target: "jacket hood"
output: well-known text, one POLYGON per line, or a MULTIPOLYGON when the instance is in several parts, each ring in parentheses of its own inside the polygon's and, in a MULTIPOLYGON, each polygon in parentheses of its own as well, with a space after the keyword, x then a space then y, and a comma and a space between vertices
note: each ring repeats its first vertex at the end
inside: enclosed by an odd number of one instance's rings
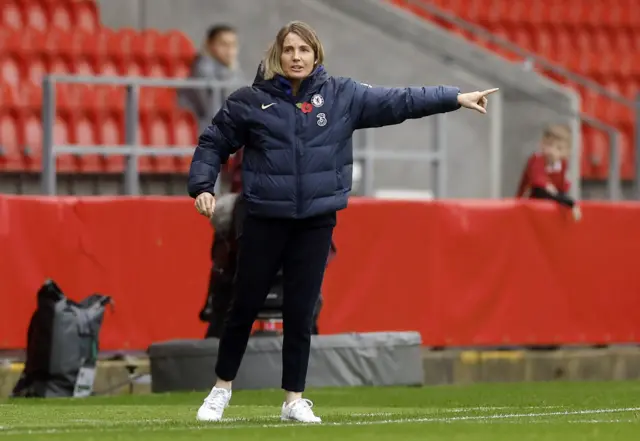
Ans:
POLYGON ((260 63, 257 70, 253 83, 254 86, 263 81, 264 81, 264 67, 262 63, 260 63))

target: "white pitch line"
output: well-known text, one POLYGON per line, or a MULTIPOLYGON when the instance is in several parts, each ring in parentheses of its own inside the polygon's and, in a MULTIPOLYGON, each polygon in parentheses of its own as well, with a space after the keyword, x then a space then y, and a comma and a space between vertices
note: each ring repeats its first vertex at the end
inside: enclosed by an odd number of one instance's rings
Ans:
MULTIPOLYGON (((280 424, 262 424, 231 426, 215 423, 184 427, 146 427, 144 431, 167 431, 214 430, 247 429, 303 427, 344 426, 355 426, 401 424, 438 423, 449 423, 459 421, 469 421, 488 422, 494 420, 502 420, 530 418, 539 418, 559 416, 606 414, 632 412, 640 412, 640 406, 630 408, 592 409, 572 411, 519 413, 484 415, 430 418, 410 418, 364 421, 353 421, 326 423, 317 425, 313 424, 288 423, 280 424)), ((18 428, 0 431, 0 435, 41 434, 84 432, 98 428, 94 427, 78 427, 79 430, 59 429, 34 430, 30 429, 19 430, 18 428)), ((593 423, 593 420, 572 420, 576 423, 593 423)), ((131 428, 119 428, 108 431, 112 432, 130 430, 131 428)))

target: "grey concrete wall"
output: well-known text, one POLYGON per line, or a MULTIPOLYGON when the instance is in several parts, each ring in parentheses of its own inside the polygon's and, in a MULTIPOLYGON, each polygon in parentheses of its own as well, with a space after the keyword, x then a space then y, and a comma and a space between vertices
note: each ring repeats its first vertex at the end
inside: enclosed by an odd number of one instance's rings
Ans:
MULTIPOLYGON (((536 146, 540 130, 544 124, 564 118, 559 111, 552 110, 567 108, 567 96, 531 73, 527 73, 484 51, 474 49, 467 43, 421 20, 396 10, 380 0, 190 0, 99 0, 103 23, 112 27, 153 27, 161 29, 182 29, 199 45, 205 30, 212 23, 229 22, 237 26, 241 34, 241 64, 251 78, 259 61, 278 28, 289 20, 297 19, 307 21, 317 29, 328 51, 327 69, 334 75, 350 76, 367 83, 392 86, 436 84, 454 84, 468 91, 494 85, 501 88, 505 100, 503 126, 504 151, 502 171, 503 177, 503 195, 513 195, 524 159, 536 146)), ((489 161, 490 118, 468 111, 460 111, 448 117, 447 194, 452 197, 487 197, 489 193, 490 172, 489 161)), ((431 182, 431 167, 422 162, 378 161, 375 166, 376 188, 396 188, 429 189, 431 182)), ((425 149, 430 147, 434 120, 425 119, 376 130, 374 136, 376 149, 425 149)))

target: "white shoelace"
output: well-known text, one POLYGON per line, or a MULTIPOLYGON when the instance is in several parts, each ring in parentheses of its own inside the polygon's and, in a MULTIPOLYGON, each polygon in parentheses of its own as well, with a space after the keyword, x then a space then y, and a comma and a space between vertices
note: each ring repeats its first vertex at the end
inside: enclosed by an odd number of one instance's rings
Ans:
POLYGON ((315 416, 312 410, 313 404, 312 400, 301 398, 291 403, 291 411, 300 411, 305 414, 312 416, 315 416))
POLYGON ((224 390, 215 390, 204 400, 206 404, 209 408, 218 412, 223 412, 226 405, 226 395, 224 390))

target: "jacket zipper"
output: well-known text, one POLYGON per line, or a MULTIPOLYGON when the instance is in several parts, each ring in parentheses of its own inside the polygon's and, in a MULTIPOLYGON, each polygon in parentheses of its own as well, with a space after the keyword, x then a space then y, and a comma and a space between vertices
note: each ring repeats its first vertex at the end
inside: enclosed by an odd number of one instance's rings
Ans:
POLYGON ((300 164, 300 159, 304 154, 303 147, 298 134, 302 132, 303 118, 307 116, 297 108, 297 104, 300 98, 306 96, 306 89, 304 81, 299 90, 297 95, 291 95, 294 112, 295 122, 294 132, 295 142, 294 153, 295 157, 294 164, 294 172, 296 175, 296 217, 300 216, 302 212, 302 204, 303 200, 302 195, 302 190, 301 177, 299 172, 300 164))
POLYGON ((301 118, 299 114, 298 109, 295 103, 294 104, 295 125, 294 132, 295 141, 294 152, 295 157, 294 164, 294 171, 296 175, 296 217, 300 216, 302 209, 302 190, 301 177, 299 172, 300 166, 300 162, 299 158, 303 155, 302 148, 299 136, 298 136, 301 118))

